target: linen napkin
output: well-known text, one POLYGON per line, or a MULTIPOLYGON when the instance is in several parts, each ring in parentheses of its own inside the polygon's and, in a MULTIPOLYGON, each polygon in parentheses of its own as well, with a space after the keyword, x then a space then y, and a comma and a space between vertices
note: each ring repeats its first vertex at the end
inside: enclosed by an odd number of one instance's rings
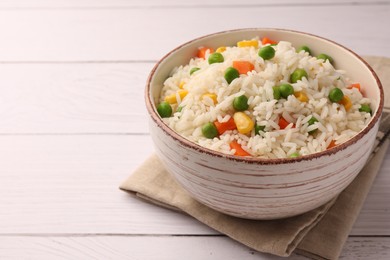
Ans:
MULTIPOLYGON (((133 193, 139 197, 157 205, 184 212, 210 227, 255 250, 281 256, 288 256, 293 252, 317 259, 337 259, 342 251, 343 246, 356 219, 384 158, 390 142, 387 138, 390 132, 390 109, 385 109, 373 152, 369 161, 352 183, 335 199, 309 212, 293 217, 275 220, 250 220, 229 216, 216 211, 194 200, 173 178, 164 168, 156 155, 152 155, 119 187, 123 190, 133 193)), ((365 58, 378 74, 384 87, 389 87, 385 92, 385 97, 390 95, 390 76, 385 73, 390 70, 390 58, 372 57, 365 58)), ((385 107, 390 107, 390 102, 385 102, 385 107)))

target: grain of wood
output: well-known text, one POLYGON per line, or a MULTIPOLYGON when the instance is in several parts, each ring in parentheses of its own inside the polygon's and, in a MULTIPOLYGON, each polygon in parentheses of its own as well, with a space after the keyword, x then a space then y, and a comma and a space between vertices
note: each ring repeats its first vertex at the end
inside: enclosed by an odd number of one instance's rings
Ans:
POLYGON ((366 201, 351 232, 351 235, 370 235, 372 236, 379 235, 390 236, 390 203, 389 199, 390 183, 390 177, 388 173, 390 172, 390 151, 387 151, 386 159, 384 161, 380 172, 377 176, 366 199, 366 201))
POLYGON ((148 126, 144 101, 144 89, 147 77, 154 64, 150 63, 107 63, 91 64, 0 64, 1 75, 0 80, 0 88, 1 92, 0 99, 0 134, 54 133, 148 133, 148 126))
MULTIPOLYGON (((43 237, 13 236, 0 236, 0 259, 11 259, 113 259, 138 259, 161 260, 165 259, 169 260, 182 259, 210 259, 277 260, 286 259, 284 258, 256 252, 224 236, 127 236, 71 236, 47 236, 43 237)), ((380 238, 374 237, 360 238, 352 237, 347 240, 341 255, 339 259, 388 259, 390 256, 390 238, 380 238)), ((294 254, 287 259, 292 260, 302 260, 308 258, 294 254)))
MULTIPOLYGON (((248 248, 226 237, 186 237, 164 236, 89 236, 85 237, 69 236, 63 237, 49 236, 47 237, 0 237, 0 259, 4 258, 9 259, 23 259, 27 257, 31 259, 140 259, 157 260, 192 259, 242 259, 249 260, 253 259, 272 260, 282 259, 281 258, 265 254, 254 252, 248 248)), ((301 257, 292 259, 303 259, 301 257)))
POLYGON ((157 60, 175 47, 196 37, 211 33, 230 29, 250 27, 269 27, 284 28, 304 31, 332 39, 363 55, 378 55, 390 57, 390 51, 387 47, 390 40, 390 35, 385 33, 390 22, 390 5, 343 5, 335 7, 331 5, 319 6, 243 6, 232 8, 225 7, 215 8, 200 7, 195 10, 191 8, 149 8, 141 13, 138 8, 99 9, 41 9, 0 10, 0 30, 2 34, 0 61, 7 62, 40 61, 96 61, 157 60), (357 18, 350 22, 345 23, 346 15, 351 13, 357 18), (191 18, 196 13, 202 14, 202 19, 198 19, 195 24, 191 18), (209 21, 214 20, 217 16, 219 21, 211 26, 209 21), (367 35, 374 40, 367 44, 367 35), (274 19, 275 14, 285 14, 278 15, 278 19, 274 19), (376 19, 371 19, 374 12, 376 19), (369 19, 371 26, 366 26, 369 19), (35 28, 28 31, 24 28, 35 28))
POLYGON ((151 153, 153 148, 149 137, 145 136, 81 136, 0 136, 0 183, 2 187, 0 191, 0 234, 33 234, 71 233, 86 234, 90 233, 125 234, 215 234, 215 232, 184 215, 154 206, 139 200, 122 191, 118 187, 145 158, 151 153))
POLYGON ((389 4, 389 1, 377 1, 357 0, 353 1, 349 0, 335 0, 317 1, 315 2, 307 0, 303 0, 298 2, 292 2, 289 0, 264 0, 260 2, 257 0, 246 0, 238 2, 231 0, 216 0, 212 1, 204 0, 199 0, 195 2, 191 0, 184 0, 180 1, 174 0, 165 0, 163 3, 159 0, 136 1, 118 0, 72 0, 68 1, 60 0, 55 1, 47 0, 36 0, 33 2, 26 0, 19 0, 15 1, 0 1, 0 8, 7 9, 43 9, 54 8, 58 9, 75 8, 88 8, 92 9, 101 8, 147 8, 186 7, 207 6, 211 7, 230 6, 235 7, 239 5, 242 6, 246 5, 251 6, 279 6, 288 5, 292 6, 313 5, 354 5, 358 4, 367 5, 382 5, 389 4))
POLYGON ((342 253, 340 259, 373 259, 379 260, 384 259, 390 259, 390 237, 361 237, 363 238, 355 237, 349 237, 345 245, 342 253))

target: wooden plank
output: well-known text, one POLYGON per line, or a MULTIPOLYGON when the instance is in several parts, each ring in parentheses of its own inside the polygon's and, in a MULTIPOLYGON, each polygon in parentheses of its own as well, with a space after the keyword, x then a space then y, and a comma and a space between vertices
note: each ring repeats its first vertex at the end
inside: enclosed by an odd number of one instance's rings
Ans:
POLYGON ((390 237, 349 237, 345 245, 342 253, 339 259, 390 259, 390 237))
MULTIPOLYGON (((163 4, 158 0, 137 1, 119 0, 72 0, 62 1, 58 0, 54 1, 50 0, 37 0, 33 1, 25 0, 19 0, 15 1, 0 1, 0 8, 10 8, 14 9, 18 8, 23 9, 33 9, 62 8, 60 9, 69 8, 146 8, 155 7, 153 8, 179 7, 210 6, 208 7, 221 6, 238 6, 237 1, 229 0, 216 0, 212 1, 204 0, 199 0, 195 2, 191 0, 183 0, 179 2, 176 0, 165 0, 163 4)), ((298 2, 292 2, 289 0, 264 0, 260 2, 257 0, 246 0, 240 1, 239 5, 263 6, 276 5, 293 5, 297 6, 306 5, 354 5, 358 4, 381 5, 389 4, 389 0, 385 1, 379 1, 357 0, 353 1, 349 0, 332 0, 318 1, 314 2, 309 0, 302 0, 298 2)))
MULTIPOLYGON (((0 259, 7 259, 110 259, 147 259, 151 260, 156 259, 160 260, 189 259, 236 259, 249 260, 253 259, 260 260, 276 260, 286 259, 272 255, 256 252, 224 236, 46 236, 42 237, 14 236, 0 236, 0 259)), ((340 259, 390 259, 390 237, 350 237, 347 241, 341 254, 340 259)), ((293 260, 306 259, 305 257, 294 254, 287 259, 293 260)))
MULTIPOLYGON (((34 136, 0 136, 0 182, 2 187, 0 191, 0 234, 30 234, 63 233, 86 234, 90 233, 109 234, 217 234, 215 232, 187 216, 151 205, 135 198, 117 189, 120 183, 154 151, 150 136, 126 135, 103 136, 99 135, 64 135, 58 136, 36 135, 34 136)), ((352 233, 356 235, 390 235, 390 227, 388 223, 390 216, 390 203, 387 199, 386 191, 390 190, 390 178, 388 173, 390 165, 390 151, 387 152, 387 160, 384 164, 368 200, 352 233)))
POLYGON ((143 236, 114 236, 60 237, 50 236, 48 237, 0 237, 0 259, 22 259, 26 258, 33 259, 57 259, 61 258, 72 259, 154 259, 162 260, 165 259, 169 260, 178 259, 242 259, 248 260, 253 259, 274 260, 282 258, 255 252, 244 246, 226 237, 190 237, 182 236, 178 237, 170 236, 159 236, 155 237, 143 236))
POLYGON ((131 136, 123 135, 113 136, 79 135, 45 136, 0 136, 0 185, 0 234, 13 234, 78 233, 82 234, 95 233, 118 234, 215 234, 215 232, 187 216, 148 204, 122 191, 118 187, 137 166, 152 153, 153 148, 149 136, 131 136))
POLYGON ((216 8, 198 7, 196 13, 202 14, 202 19, 187 19, 194 15, 193 8, 146 8, 141 11, 136 8, 98 9, 6 9, 0 10, 0 30, 2 34, 0 61, 7 62, 42 61, 85 61, 108 60, 114 61, 139 60, 156 60, 177 46, 194 38, 214 32, 237 28, 254 27, 277 27, 304 31, 332 39, 363 55, 374 55, 390 57, 390 50, 388 46, 390 35, 385 33, 390 22, 390 5, 344 5, 304 6, 271 6, 263 7, 242 5, 235 8, 225 7, 216 8), (210 20, 218 18, 218 23, 210 24, 210 20), (370 35, 370 44, 367 43, 367 35, 370 35), (372 13, 376 13, 376 19, 372 19, 372 13), (367 26, 366 20, 370 20, 370 26, 367 26))
POLYGON ((381 170, 374 182, 369 194, 368 195, 362 210, 360 213, 358 218, 351 233, 353 235, 390 235, 390 203, 389 199, 390 183, 390 178, 389 174, 390 170, 390 152, 388 149, 386 158, 382 165, 381 170))
POLYGON ((154 64, 150 63, 101 63, 97 64, 89 63, 85 64, 0 64, 1 75, 0 80, 0 88, 2 92, 0 99, 0 134, 53 133, 148 133, 147 113, 144 103, 144 90, 147 77, 154 64))

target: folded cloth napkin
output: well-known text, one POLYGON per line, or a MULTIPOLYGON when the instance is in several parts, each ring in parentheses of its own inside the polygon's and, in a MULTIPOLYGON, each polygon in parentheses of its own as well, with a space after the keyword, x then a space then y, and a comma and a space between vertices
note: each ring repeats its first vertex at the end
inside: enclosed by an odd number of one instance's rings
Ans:
MULTIPOLYGON (((337 259, 341 252, 344 244, 361 208, 385 156, 387 148, 390 142, 387 138, 390 132, 390 110, 385 109, 382 119, 380 128, 372 155, 369 161, 356 178, 338 197, 318 208, 298 216, 275 220, 250 220, 229 216, 216 211, 196 201, 182 188, 164 168, 157 156, 153 155, 146 160, 119 188, 135 194, 139 197, 161 206, 187 213, 201 222, 243 244, 255 250, 282 256, 289 256, 293 251, 317 259, 337 259)), ((390 87, 390 76, 384 73, 390 69, 390 59, 375 57, 366 57, 367 61, 371 64, 378 74, 384 86, 390 87)), ((390 89, 385 93, 385 97, 390 94, 390 89)), ((385 103, 385 107, 390 107, 390 103, 385 103)))

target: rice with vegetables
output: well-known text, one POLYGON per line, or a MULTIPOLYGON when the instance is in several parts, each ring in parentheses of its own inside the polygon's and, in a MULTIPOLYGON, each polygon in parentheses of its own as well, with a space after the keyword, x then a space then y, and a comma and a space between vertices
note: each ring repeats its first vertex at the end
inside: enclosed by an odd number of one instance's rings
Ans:
POLYGON ((332 57, 325 54, 320 54, 314 57, 307 46, 296 48, 288 41, 274 42, 268 38, 256 39, 239 41, 236 46, 221 47, 215 50, 205 47, 200 47, 197 56, 190 60, 189 64, 175 68, 166 80, 162 89, 157 111, 169 127, 184 137, 204 147, 227 154, 242 156, 250 156, 262 158, 283 158, 302 156, 322 151, 344 142, 362 130, 371 118, 372 101, 365 97, 359 83, 348 78, 345 72, 334 68, 332 57))

